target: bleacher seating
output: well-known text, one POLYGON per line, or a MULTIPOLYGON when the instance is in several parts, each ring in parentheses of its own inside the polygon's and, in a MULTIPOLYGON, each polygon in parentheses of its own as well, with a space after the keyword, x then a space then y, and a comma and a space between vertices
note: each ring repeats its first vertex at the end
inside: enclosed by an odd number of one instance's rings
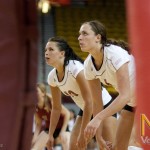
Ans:
POLYGON ((98 20, 102 22, 106 26, 107 32, 107 36, 108 38, 119 39, 127 41, 126 20, 125 1, 123 0, 93 0, 95 1, 89 0, 89 4, 85 5, 75 5, 71 6, 59 7, 55 8, 55 31, 57 36, 61 36, 65 38, 78 55, 84 59, 88 55, 85 53, 81 52, 78 42, 79 29, 82 23, 86 21, 93 20, 98 20))
POLYGON ((98 1, 89 1, 91 5, 82 6, 84 5, 73 6, 69 6, 59 7, 55 8, 55 24, 56 34, 57 36, 61 36, 65 38, 73 48, 78 55, 83 57, 84 59, 87 55, 88 54, 83 54, 80 49, 79 46, 78 41, 77 39, 79 34, 78 34, 81 23, 85 21, 94 20, 98 20, 105 24, 105 25, 107 29, 107 33, 109 38, 120 39, 127 41, 126 25, 125 12, 125 7, 124 0, 104 0, 106 1, 100 0, 96 0, 98 1))

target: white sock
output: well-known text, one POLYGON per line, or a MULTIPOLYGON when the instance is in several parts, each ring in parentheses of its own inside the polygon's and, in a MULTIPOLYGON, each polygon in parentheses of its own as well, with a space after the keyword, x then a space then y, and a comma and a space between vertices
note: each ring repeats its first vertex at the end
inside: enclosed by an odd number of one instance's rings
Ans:
POLYGON ((145 150, 143 148, 134 146, 130 146, 129 145, 128 150, 145 150))

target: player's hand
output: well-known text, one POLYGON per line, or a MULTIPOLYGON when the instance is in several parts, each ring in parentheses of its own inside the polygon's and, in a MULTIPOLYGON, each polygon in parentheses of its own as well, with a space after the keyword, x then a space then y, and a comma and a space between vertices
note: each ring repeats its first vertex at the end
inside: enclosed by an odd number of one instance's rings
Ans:
POLYGON ((62 143, 66 143, 67 139, 68 140, 65 132, 64 131, 60 132, 60 133, 58 137, 58 140, 62 142, 62 143))
POLYGON ((46 144, 47 149, 49 150, 53 150, 54 143, 54 139, 53 136, 49 136, 49 138, 46 144))
POLYGON ((77 143, 76 144, 79 149, 81 148, 82 150, 84 147, 84 150, 87 146, 87 141, 85 137, 84 138, 84 133, 80 133, 77 139, 77 143))
POLYGON ((112 142, 108 141, 106 141, 106 144, 109 149, 110 150, 112 150, 112 142))
POLYGON ((105 141, 102 137, 102 136, 97 135, 96 138, 99 145, 100 149, 109 150, 113 149, 112 148, 112 143, 108 141, 105 141))
POLYGON ((84 135, 87 140, 88 140, 92 139, 95 135, 97 130, 99 127, 101 123, 101 120, 100 120, 95 117, 95 118, 92 119, 87 125, 84 131, 84 135))

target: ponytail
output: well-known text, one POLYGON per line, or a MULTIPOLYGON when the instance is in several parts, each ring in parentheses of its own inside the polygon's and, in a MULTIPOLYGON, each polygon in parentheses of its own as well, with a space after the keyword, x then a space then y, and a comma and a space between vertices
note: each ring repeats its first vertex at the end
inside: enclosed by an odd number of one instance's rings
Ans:
POLYGON ((128 52, 128 54, 131 54, 131 51, 129 47, 128 43, 126 43, 126 42, 122 40, 117 40, 119 41, 112 39, 108 39, 105 45, 105 46, 109 46, 111 44, 119 46, 128 52))
POLYGON ((103 49, 105 45, 106 46, 110 46, 110 44, 113 44, 119 46, 124 49, 130 54, 131 54, 130 49, 127 43, 121 40, 116 41, 116 40, 111 39, 107 39, 107 35, 105 26, 100 22, 96 20, 92 20, 92 21, 85 22, 82 24, 89 24, 92 30, 95 34, 96 35, 100 34, 101 35, 101 39, 100 44, 101 42, 103 49))

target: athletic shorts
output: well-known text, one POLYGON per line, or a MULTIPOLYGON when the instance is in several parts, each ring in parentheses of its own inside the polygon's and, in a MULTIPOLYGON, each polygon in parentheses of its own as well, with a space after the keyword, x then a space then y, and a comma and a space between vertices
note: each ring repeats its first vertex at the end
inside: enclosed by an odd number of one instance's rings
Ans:
MULTIPOLYGON (((113 101, 113 99, 111 100, 105 105, 104 104, 104 109, 108 107, 113 101)), ((83 111, 84 110, 80 109, 78 114, 79 116, 83 116, 83 111)), ((117 113, 116 113, 112 115, 113 117, 117 118, 117 113)), ((93 118, 93 117, 92 116, 92 118, 93 118)))
MULTIPOLYGON (((60 128, 59 128, 57 129, 55 129, 53 136, 55 140, 59 135, 61 130, 60 128)), ((49 132, 49 129, 47 129, 43 130, 47 133, 49 132)))
POLYGON ((136 111, 136 107, 128 106, 130 105, 125 105, 123 108, 123 109, 131 112, 135 112, 136 111))

